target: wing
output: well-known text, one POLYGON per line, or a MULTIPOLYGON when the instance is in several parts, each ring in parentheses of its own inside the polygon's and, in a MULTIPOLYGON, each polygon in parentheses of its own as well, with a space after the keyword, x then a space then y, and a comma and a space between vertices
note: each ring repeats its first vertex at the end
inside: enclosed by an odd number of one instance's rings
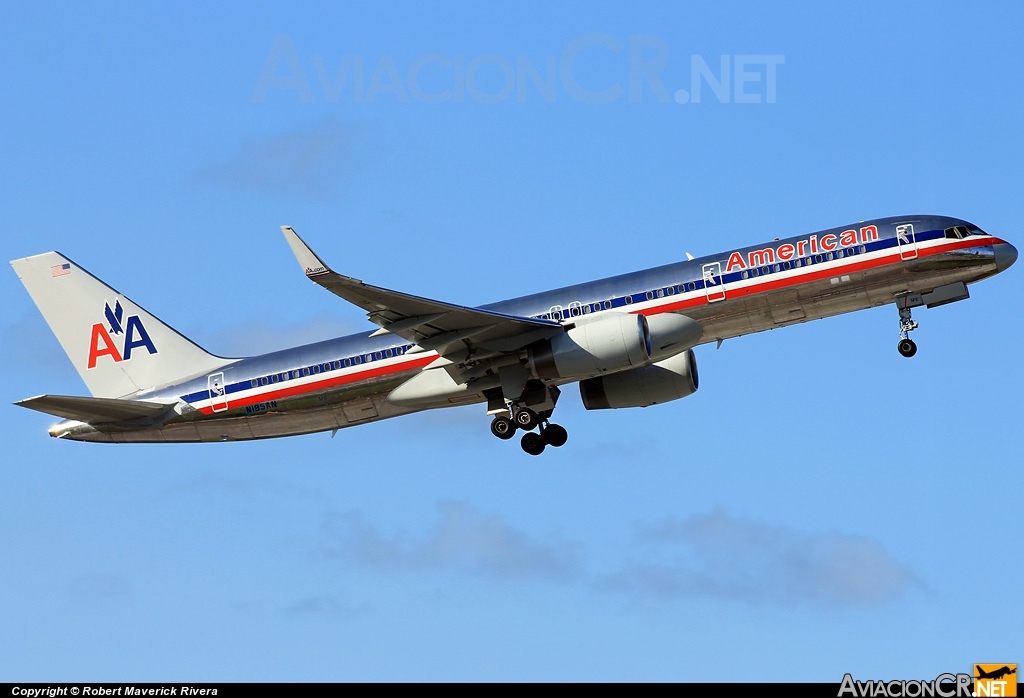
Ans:
POLYGON ((479 359, 484 354, 499 354, 515 351, 533 342, 562 331, 561 325, 554 321, 509 315, 437 301, 369 285, 359 280, 334 272, 311 250, 291 227, 282 225, 282 231, 307 277, 336 295, 365 310, 369 320, 381 328, 373 336, 392 333, 416 344, 423 350, 434 350, 444 356, 468 353, 479 359))

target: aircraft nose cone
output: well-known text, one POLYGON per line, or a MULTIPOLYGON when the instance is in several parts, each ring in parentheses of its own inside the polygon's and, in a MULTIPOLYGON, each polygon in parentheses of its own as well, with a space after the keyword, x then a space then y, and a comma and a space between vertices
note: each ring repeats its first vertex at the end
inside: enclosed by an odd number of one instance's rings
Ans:
POLYGON ((1015 247, 1008 243, 998 243, 993 246, 994 255, 997 268, 997 272, 1001 272, 1013 265, 1017 259, 1018 253, 1015 247))

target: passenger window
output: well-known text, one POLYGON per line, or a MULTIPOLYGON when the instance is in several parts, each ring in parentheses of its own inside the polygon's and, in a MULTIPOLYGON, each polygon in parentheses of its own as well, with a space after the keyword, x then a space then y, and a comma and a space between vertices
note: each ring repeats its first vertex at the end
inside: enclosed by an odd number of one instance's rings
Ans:
POLYGON ((776 264, 774 266, 774 271, 777 272, 781 271, 781 266, 782 265, 776 264))
POLYGON ((665 288, 667 295, 674 295, 675 291, 675 287, 673 286, 672 286, 665 288))
POLYGON ((833 258, 833 254, 832 252, 828 252, 827 254, 826 252, 825 258, 828 260, 832 260, 833 258))
POLYGON ((251 382, 251 387, 254 387, 252 388, 258 387, 258 380, 256 379, 252 379, 251 382))
POLYGON ((866 253, 866 246, 862 245, 861 245, 859 249, 861 254, 866 253))
POLYGON ((786 261, 788 262, 784 262, 782 266, 784 268, 782 269, 789 270, 791 267, 790 262, 786 261))
POLYGON ((278 375, 275 374, 271 376, 271 382, 275 383, 279 381, 279 379, 278 375))
POLYGON ((611 300, 606 300, 608 301, 604 301, 604 309, 610 309, 614 306, 611 300))
POLYGON ((815 262, 819 263, 822 262, 822 256, 820 255, 815 255, 815 262))
POLYGON ((801 267, 802 264, 800 259, 798 258, 793 261, 793 268, 797 268, 801 267))
POLYGON ((633 303, 633 299, 631 295, 627 295, 626 297, 625 295, 625 303, 627 304, 631 304, 633 303))
POLYGON ((740 278, 743 279, 744 279, 748 278, 748 274, 746 270, 740 272, 740 278))

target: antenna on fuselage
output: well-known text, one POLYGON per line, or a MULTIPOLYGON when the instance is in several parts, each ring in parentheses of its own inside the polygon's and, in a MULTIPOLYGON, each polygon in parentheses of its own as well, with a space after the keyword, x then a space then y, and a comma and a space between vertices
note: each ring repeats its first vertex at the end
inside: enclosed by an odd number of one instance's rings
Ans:
POLYGON ((688 261, 691 261, 695 259, 693 255, 688 252, 685 253, 688 261))

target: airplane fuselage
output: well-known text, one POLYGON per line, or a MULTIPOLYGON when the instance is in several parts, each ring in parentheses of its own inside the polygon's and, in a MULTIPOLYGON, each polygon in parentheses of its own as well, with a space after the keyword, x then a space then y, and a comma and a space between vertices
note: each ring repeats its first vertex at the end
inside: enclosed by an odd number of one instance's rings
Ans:
MULTIPOLYGON (((962 220, 934 215, 879 219, 672 264, 486 305, 481 309, 525 317, 549 319, 565 324, 600 313, 683 314, 703 326, 702 344, 895 302, 899 299, 932 293, 916 305, 935 305, 967 297, 958 287, 986 278, 1005 268, 1011 246, 962 220)), ((245 440, 334 430, 422 410, 427 407, 393 404, 387 395, 439 356, 393 334, 362 333, 227 363, 223 368, 133 398, 177 402, 176 416, 157 428, 151 425, 98 427, 74 421, 61 422, 49 430, 52 435, 78 440, 112 442, 181 442, 245 440)), ((431 407, 485 402, 484 394, 471 388, 431 407)), ((548 384, 568 383, 578 379, 563 379, 548 384)))

